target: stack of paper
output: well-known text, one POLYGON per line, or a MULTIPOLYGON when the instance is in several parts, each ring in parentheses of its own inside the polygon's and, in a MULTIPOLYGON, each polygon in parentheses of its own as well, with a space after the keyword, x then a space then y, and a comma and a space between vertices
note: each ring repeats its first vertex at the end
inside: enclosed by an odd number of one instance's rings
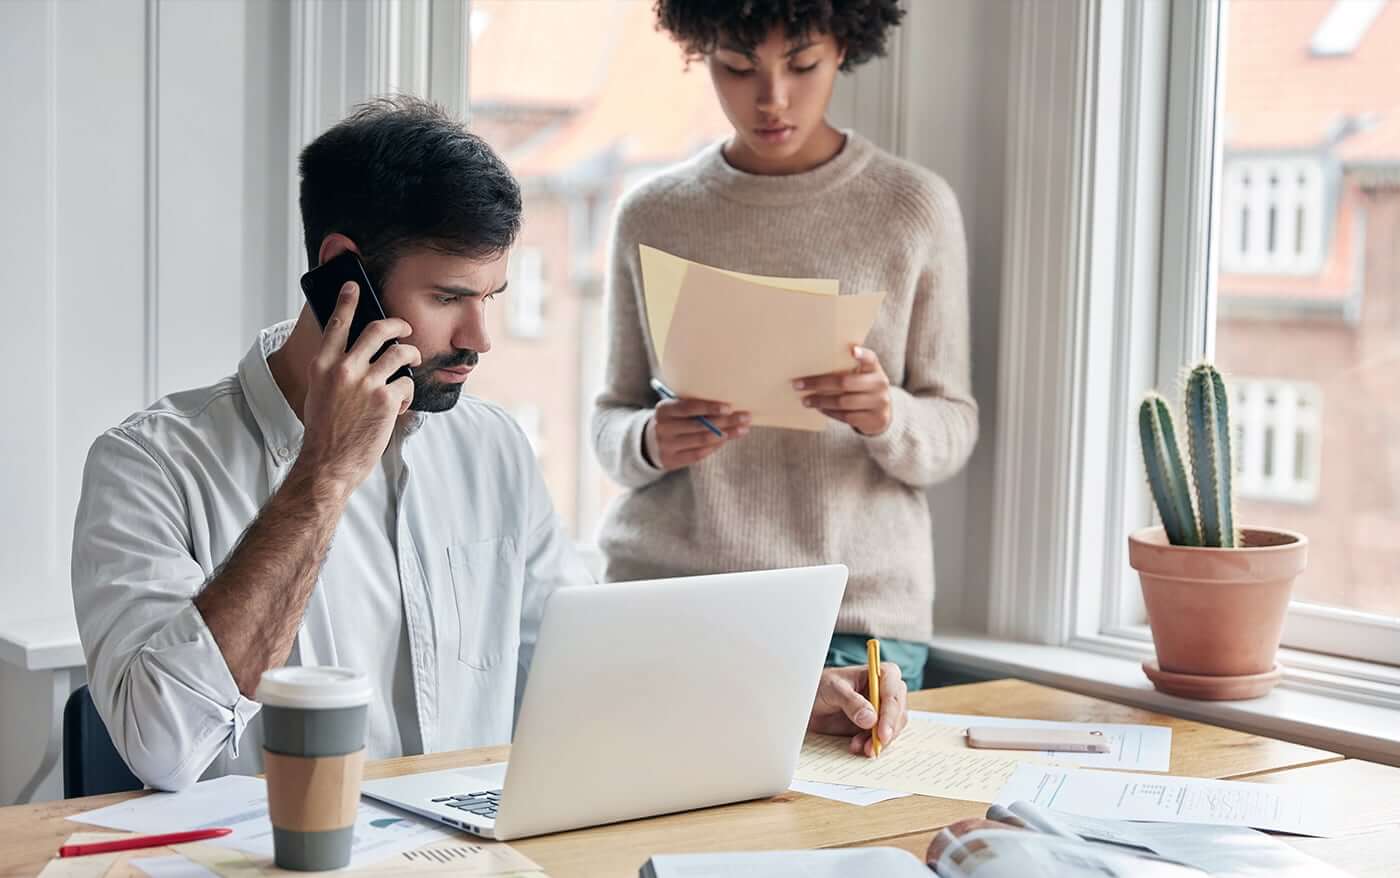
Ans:
POLYGON ((843 753, 839 740, 810 735, 792 790, 861 806, 917 793, 990 801, 1001 783, 1009 779, 1016 763, 1022 761, 1166 772, 1170 767, 1172 733, 1170 727, 1138 724, 1080 723, 957 714, 909 711, 910 727, 890 748, 890 753, 913 745, 926 753, 896 765, 874 765, 866 758, 843 753), (1073 753, 1054 751, 972 750, 966 746, 963 729, 975 725, 1099 730, 1111 744, 1107 753, 1073 753), (946 768, 981 769, 981 774, 927 775, 930 764, 927 752, 936 750, 970 753, 970 758, 939 756, 934 763, 946 768), (894 777, 908 767, 925 776, 894 777), (872 785, 876 776, 893 788, 872 785), (997 760, 989 765, 978 758, 997 760))
MULTIPOLYGON (((182 856, 172 846, 157 847, 63 858, 57 857, 51 860, 39 874, 39 878, 144 878, 151 876, 158 878, 217 878, 217 873, 211 872, 182 856)), ((64 844, 85 844, 117 840, 128 837, 129 833, 80 832, 69 835, 64 844)))
POLYGON ((1056 814, 1056 819, 1068 826, 1081 838, 1142 847, 1166 858, 1191 865, 1219 878, 1253 876, 1272 878, 1345 878, 1345 873, 1270 836, 1246 827, 1191 824, 1117 821, 1056 814))
POLYGON ((1328 836, 1333 834, 1331 803, 1325 789, 1197 778, 1146 775, 1021 764, 995 798, 995 803, 1005 805, 1024 800, 1042 808, 1083 816, 1145 821, 1249 827, 1305 835, 1328 836))
POLYGON ((1045 809, 1022 799, 1007 807, 993 805, 986 814, 989 819, 1007 821, 1008 816, 1022 820, 1033 830, 1067 839, 1109 844, 1149 853, 1191 866, 1219 878, 1343 878, 1344 873, 1268 835, 1246 827, 1166 822, 1141 822, 1118 819, 1087 817, 1045 809))
MULTIPOLYGON (((158 793, 69 817, 78 822, 148 834, 214 827, 230 827, 234 833, 216 840, 164 849, 131 852, 142 860, 132 861, 133 875, 147 873, 166 878, 191 878, 215 874, 227 877, 295 874, 273 868, 272 828, 267 815, 266 784, 260 778, 229 776, 200 783, 180 793, 158 793)), ((349 870, 362 874, 391 875, 407 872, 443 872, 473 876, 539 875, 536 864, 506 845, 470 841, 440 824, 362 800, 359 807, 349 870)), ((92 873, 46 872, 49 878, 71 878, 92 873)))
POLYGON ((820 431, 829 423, 819 412, 805 408, 792 383, 795 379, 853 369, 852 346, 863 343, 872 326, 885 294, 839 296, 839 280, 778 278, 744 274, 703 265, 642 245, 640 251, 648 324, 664 381, 681 397, 715 400, 752 413, 754 425, 820 431))
MULTIPOLYGON (((180 793, 159 793, 76 815, 69 819, 89 824, 144 833, 162 833, 213 827, 229 827, 234 833, 218 840, 219 845, 270 858, 273 852, 272 827, 268 818, 266 783, 261 779, 243 776, 228 776, 200 783, 180 793)), ((455 837, 444 826, 362 800, 357 816, 351 866, 360 866, 430 843, 455 837)))
POLYGON ((794 780, 790 786, 790 790, 813 796, 863 807, 894 799, 908 797, 912 793, 843 784, 826 783, 816 781, 794 780))
MULTIPOLYGON (((803 745, 796 774, 796 780, 855 786, 990 803, 1017 768, 1019 756, 966 749, 961 728, 952 725, 912 720, 895 742, 877 759, 849 753, 849 738, 809 734, 803 745)), ((1027 754, 1026 758, 1036 759, 1036 754, 1027 754)))

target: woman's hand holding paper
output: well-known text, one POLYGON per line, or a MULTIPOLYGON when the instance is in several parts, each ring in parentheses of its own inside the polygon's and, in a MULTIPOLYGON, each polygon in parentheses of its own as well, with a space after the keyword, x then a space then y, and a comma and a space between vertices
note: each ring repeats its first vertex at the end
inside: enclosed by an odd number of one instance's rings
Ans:
POLYGON ((667 472, 689 466, 709 456, 729 441, 747 434, 751 420, 749 412, 736 412, 727 404, 705 400, 677 399, 663 400, 656 405, 652 419, 647 424, 644 437, 644 451, 650 463, 667 472), (724 436, 715 436, 700 420, 700 416, 708 419, 724 436))
POLYGON ((864 436, 878 436, 888 428, 892 420, 892 404, 889 380, 874 351, 856 345, 852 351, 856 366, 855 370, 801 378, 794 381, 794 388, 802 394, 805 406, 816 409, 828 417, 847 424, 864 436))

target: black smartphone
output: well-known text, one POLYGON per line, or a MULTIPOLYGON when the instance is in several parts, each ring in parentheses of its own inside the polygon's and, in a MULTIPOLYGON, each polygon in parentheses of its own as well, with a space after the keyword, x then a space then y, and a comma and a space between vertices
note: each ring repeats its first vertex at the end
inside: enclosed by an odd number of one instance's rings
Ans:
MULTIPOLYGON (((365 328, 372 322, 386 317, 379 299, 356 253, 348 250, 303 275, 300 282, 304 294, 323 331, 335 309, 340 291, 346 282, 355 282, 359 289, 359 295, 347 338, 347 351, 351 348, 365 328)), ((401 377, 413 377, 410 367, 404 365, 389 378, 390 382, 401 377)), ((377 360, 390 345, 397 344, 397 340, 390 339, 371 360, 377 360)))

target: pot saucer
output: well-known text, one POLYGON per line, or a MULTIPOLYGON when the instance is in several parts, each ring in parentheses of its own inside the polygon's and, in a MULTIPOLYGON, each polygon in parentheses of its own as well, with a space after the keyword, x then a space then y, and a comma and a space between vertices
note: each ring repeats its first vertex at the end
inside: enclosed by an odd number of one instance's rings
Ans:
POLYGON ((1267 672, 1249 675, 1199 675, 1178 673, 1161 670, 1156 660, 1149 660, 1142 663, 1142 670, 1158 690, 1171 695, 1200 700, 1237 700, 1261 697, 1271 691, 1281 677, 1281 668, 1277 663, 1267 672))

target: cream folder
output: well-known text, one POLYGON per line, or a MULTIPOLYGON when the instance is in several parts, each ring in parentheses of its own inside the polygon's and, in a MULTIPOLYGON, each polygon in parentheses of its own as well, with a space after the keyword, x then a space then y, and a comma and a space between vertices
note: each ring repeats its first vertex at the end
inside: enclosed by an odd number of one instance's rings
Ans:
MULTIPOLYGON (((646 245, 639 245, 639 252, 649 329, 657 354, 658 362, 662 359, 669 328, 687 269, 692 266, 708 267, 646 245)), ((728 275, 768 286, 834 296, 839 293, 839 280, 771 277, 714 269, 728 275)))
POLYGON ((866 340, 884 295, 812 295, 808 290, 783 289, 728 272, 693 263, 686 266, 662 347, 658 345, 662 377, 680 397, 723 401, 752 414, 754 425, 816 431, 824 430, 830 419, 804 406, 792 383, 797 378, 853 369, 851 347, 866 340))

